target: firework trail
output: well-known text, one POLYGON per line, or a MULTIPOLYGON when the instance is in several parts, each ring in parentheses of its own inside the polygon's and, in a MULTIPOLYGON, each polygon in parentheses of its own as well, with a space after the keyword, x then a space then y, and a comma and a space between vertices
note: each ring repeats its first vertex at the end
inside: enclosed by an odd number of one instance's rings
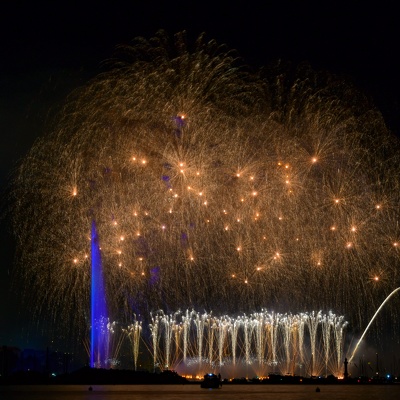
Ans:
POLYGON ((71 96, 50 133, 37 141, 17 171, 14 190, 15 206, 13 210, 15 233, 19 243, 18 279, 41 311, 51 312, 54 320, 87 327, 90 295, 90 231, 93 220, 97 225, 111 317, 122 321, 160 309, 170 312, 184 308, 215 310, 222 313, 254 312, 264 307, 282 312, 332 309, 345 316, 353 326, 362 326, 369 317, 365 310, 375 307, 399 282, 399 145, 386 130, 381 115, 350 87, 326 74, 317 74, 304 67, 293 70, 279 65, 253 73, 242 66, 235 54, 201 36, 190 51, 182 33, 171 39, 161 33, 149 40, 137 39, 132 46, 121 47, 105 72, 71 96))
POLYGON ((208 371, 219 372, 223 371, 224 375, 236 374, 249 368, 259 376, 264 376, 270 371, 294 374, 304 372, 308 375, 331 374, 341 377, 342 361, 343 331, 347 325, 342 316, 337 316, 331 313, 325 315, 321 313, 282 314, 268 313, 265 309, 260 312, 233 318, 226 316, 219 316, 187 310, 185 314, 178 312, 166 316, 161 310, 152 316, 150 348, 155 366, 177 370, 184 370, 192 374, 201 375, 208 371), (188 323, 191 335, 184 335, 182 322, 188 323), (269 340, 272 334, 275 340, 269 340))

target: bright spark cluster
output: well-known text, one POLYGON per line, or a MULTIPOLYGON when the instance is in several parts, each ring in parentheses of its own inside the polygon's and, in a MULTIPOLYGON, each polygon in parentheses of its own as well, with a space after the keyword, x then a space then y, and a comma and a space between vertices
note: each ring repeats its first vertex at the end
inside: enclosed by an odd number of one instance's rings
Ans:
POLYGON ((151 335, 151 345, 154 365, 165 369, 183 369, 188 372, 200 375, 206 371, 223 371, 224 375, 238 373, 241 366, 247 366, 254 370, 258 376, 266 376, 269 371, 282 373, 314 375, 331 373, 337 376, 341 376, 344 334, 347 323, 342 316, 337 316, 330 312, 326 314, 319 312, 292 314, 271 313, 263 311, 237 317, 220 316, 192 311, 178 312, 169 315, 159 312, 152 315, 150 327, 151 335))
POLYGON ((251 312, 267 307, 276 311, 334 309, 353 324, 365 325, 372 309, 399 283, 399 195, 400 191, 398 142, 386 131, 381 115, 366 105, 352 89, 333 78, 307 70, 289 71, 273 69, 254 74, 239 65, 233 54, 215 43, 199 38, 193 51, 186 49, 183 34, 178 34, 172 46, 162 34, 150 40, 138 39, 134 45, 127 47, 106 72, 71 97, 52 132, 38 140, 21 165, 15 180, 15 231, 19 241, 19 276, 39 305, 70 322, 73 317, 81 324, 88 314, 90 282, 90 229, 92 219, 97 223, 111 314, 117 320, 159 309, 195 308, 223 312, 251 312))

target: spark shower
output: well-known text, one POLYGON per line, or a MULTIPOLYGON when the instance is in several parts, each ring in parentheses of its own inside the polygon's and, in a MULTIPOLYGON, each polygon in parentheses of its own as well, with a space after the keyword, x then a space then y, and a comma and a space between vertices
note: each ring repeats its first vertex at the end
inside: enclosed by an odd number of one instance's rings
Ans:
POLYGON ((225 376, 249 376, 249 372, 258 376, 265 376, 269 373, 298 375, 302 376, 329 375, 342 376, 344 333, 347 323, 342 316, 337 316, 330 312, 326 315, 321 312, 316 313, 284 314, 263 311, 233 318, 227 315, 218 317, 211 314, 185 311, 186 313, 179 312, 169 315, 159 312, 152 315, 150 327, 151 333, 151 342, 150 347, 153 357, 153 365, 163 369, 170 368, 200 376, 206 371, 220 372, 225 376))
MULTIPOLYGON (((360 331, 383 299, 399 284, 400 212, 399 142, 385 127, 382 117, 355 88, 328 74, 315 72, 305 65, 294 67, 279 62, 254 73, 231 51, 201 35, 191 49, 182 32, 170 38, 161 32, 149 40, 137 38, 131 46, 118 47, 115 57, 105 64, 105 71, 69 97, 48 132, 36 141, 16 172, 13 194, 14 231, 19 244, 17 278, 26 291, 26 299, 55 327, 70 327, 83 335, 90 324, 91 240, 92 220, 96 221, 109 317, 128 326, 134 314, 150 321, 151 312, 161 309, 167 314, 179 309, 205 310, 228 315, 257 312, 264 308, 279 313, 330 310, 345 316, 353 330, 360 331)), ((399 303, 388 304, 391 324, 399 326, 395 311, 399 303)))

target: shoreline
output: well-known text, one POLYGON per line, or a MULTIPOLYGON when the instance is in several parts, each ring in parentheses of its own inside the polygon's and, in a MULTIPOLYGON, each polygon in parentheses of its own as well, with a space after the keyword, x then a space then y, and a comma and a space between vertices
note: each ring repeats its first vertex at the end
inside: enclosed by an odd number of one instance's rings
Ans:
MULTIPOLYGON (((44 373, 32 371, 18 371, 7 376, 0 377, 0 386, 37 385, 200 385, 202 380, 190 380, 183 377, 174 371, 167 370, 158 373, 154 373, 146 371, 141 371, 110 369, 100 369, 84 367, 75 371, 55 376, 44 373)), ((222 379, 222 386, 230 385, 345 385, 383 385, 400 384, 398 377, 387 376, 365 377, 349 377, 346 379, 339 379, 333 376, 321 377, 284 376, 280 375, 271 374, 263 379, 256 377, 250 379, 244 378, 222 379)))

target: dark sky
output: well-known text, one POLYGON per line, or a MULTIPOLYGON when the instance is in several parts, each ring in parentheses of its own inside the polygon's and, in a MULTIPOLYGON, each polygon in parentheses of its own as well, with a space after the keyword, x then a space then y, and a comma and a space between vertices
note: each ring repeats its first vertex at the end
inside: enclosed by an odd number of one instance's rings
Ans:
MULTIPOLYGON (((160 28, 172 34, 186 29, 189 38, 194 38, 204 31, 210 38, 237 50, 247 63, 256 67, 278 59, 296 62, 307 61, 316 69, 325 69, 345 77, 372 98, 383 114, 388 125, 396 134, 400 134, 400 107, 399 103, 400 81, 400 63, 398 55, 400 27, 395 1, 390 7, 379 1, 300 1, 184 1, 162 0, 100 1, 32 1, 5 0, 0 3, 0 181, 3 198, 8 177, 13 167, 28 150, 37 136, 41 135, 48 111, 60 102, 70 90, 83 83, 98 72, 101 61, 111 56, 116 45, 128 43, 136 36, 152 37, 160 28)), ((8 293, 13 254, 13 245, 7 220, 0 220, 0 294, 0 345, 18 345, 22 347, 39 345, 22 327, 18 306, 13 306, 17 295, 8 293)))

